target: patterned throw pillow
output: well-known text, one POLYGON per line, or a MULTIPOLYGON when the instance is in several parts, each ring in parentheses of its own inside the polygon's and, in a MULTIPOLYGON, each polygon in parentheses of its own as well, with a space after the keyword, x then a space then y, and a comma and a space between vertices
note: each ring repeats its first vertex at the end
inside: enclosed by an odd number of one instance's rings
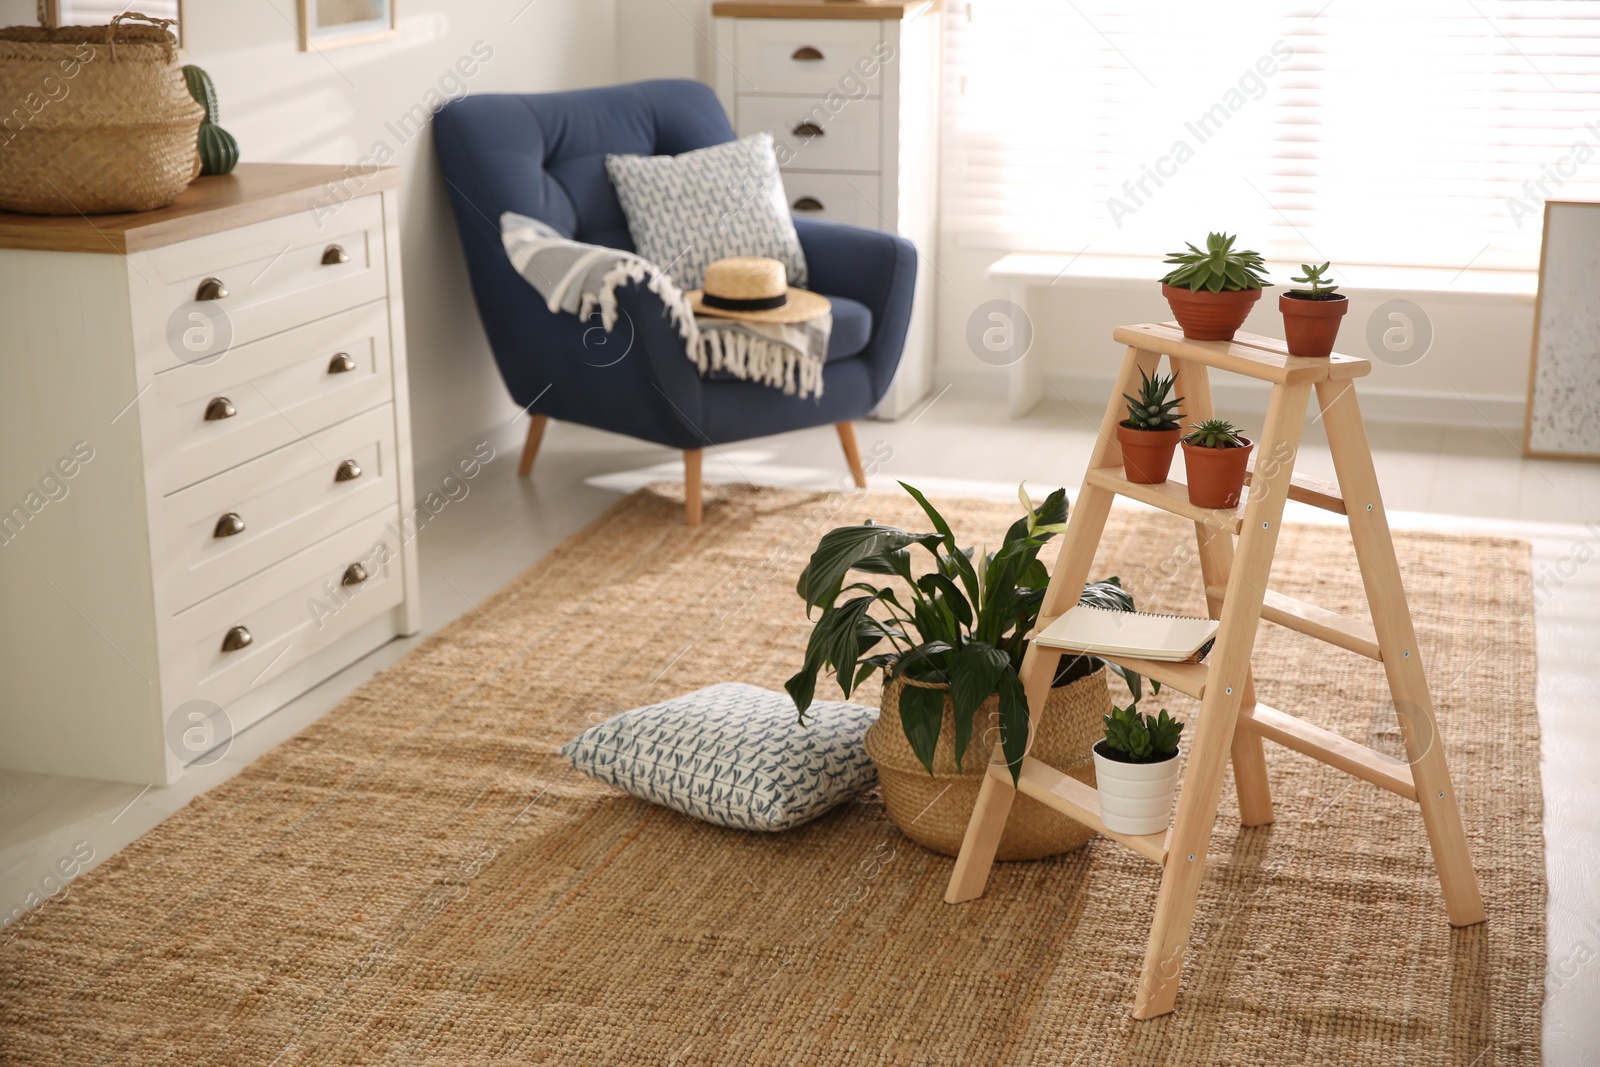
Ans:
POLYGON ((560 749, 576 769, 643 799, 723 827, 774 832, 800 825, 872 787, 877 775, 863 745, 864 732, 879 715, 876 708, 841 702, 815 702, 808 713, 808 725, 799 725, 794 705, 787 695, 743 683, 721 683, 657 704, 625 712, 587 730, 560 749))
POLYGON ((607 155, 605 167, 621 203, 637 253, 669 274, 684 292, 702 287, 705 268, 716 259, 744 256, 768 257, 784 263, 791 286, 805 287, 807 267, 789 209, 770 134, 760 134, 676 156, 607 155))

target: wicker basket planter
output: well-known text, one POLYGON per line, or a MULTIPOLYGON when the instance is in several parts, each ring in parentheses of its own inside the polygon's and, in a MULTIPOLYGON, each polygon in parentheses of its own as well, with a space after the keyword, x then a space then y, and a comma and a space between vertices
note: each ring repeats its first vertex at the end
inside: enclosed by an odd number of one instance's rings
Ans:
POLYGON ((0 210, 38 214, 63 215, 151 210, 172 203, 198 173, 197 130, 205 111, 190 95, 176 59, 173 38, 162 25, 122 25, 120 15, 113 25, 89 27, 12 27, 0 30, 0 99, 16 110, 0 135, 0 210))
MULTIPOLYGON (((913 841, 951 857, 958 853, 992 749, 992 738, 997 736, 998 699, 991 696, 974 717, 973 739, 960 766, 955 764, 953 709, 948 697, 936 750, 933 776, 919 763, 900 725, 898 704, 903 678, 884 684, 881 717, 865 734, 865 747, 876 765, 885 806, 892 821, 913 841)), ((1087 676, 1051 691, 1042 716, 1036 722, 1031 754, 1092 787, 1097 785, 1091 747, 1103 734, 1102 717, 1112 709, 1104 666, 1087 676)), ((1021 794, 1015 799, 996 857, 1001 860, 1038 859, 1078 849, 1094 835, 1089 828, 1021 794)))

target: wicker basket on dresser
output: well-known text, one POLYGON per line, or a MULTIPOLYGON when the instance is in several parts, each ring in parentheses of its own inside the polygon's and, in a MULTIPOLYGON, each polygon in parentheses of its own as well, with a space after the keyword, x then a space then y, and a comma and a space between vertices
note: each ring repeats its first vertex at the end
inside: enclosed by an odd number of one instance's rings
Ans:
POLYGON ((0 767, 166 785, 191 761, 380 645, 420 627, 415 547, 401 535, 413 503, 398 231, 398 170, 353 173, 334 167, 247 163, 228 176, 201 178, 171 207, 132 215, 44 218, 0 214, 0 594, 0 767))

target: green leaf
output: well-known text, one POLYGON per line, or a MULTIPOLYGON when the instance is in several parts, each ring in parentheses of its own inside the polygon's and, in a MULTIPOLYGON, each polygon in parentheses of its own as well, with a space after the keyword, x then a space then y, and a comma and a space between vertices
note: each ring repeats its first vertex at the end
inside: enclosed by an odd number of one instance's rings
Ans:
POLYGON ((957 620, 964 626, 970 627, 973 621, 973 612, 966 598, 952 580, 941 574, 931 573, 921 577, 916 583, 917 587, 930 596, 941 595, 943 604, 951 610, 957 620))
POLYGON ((902 481, 898 482, 919 505, 938 531, 959 577, 966 588, 968 598, 974 606, 979 603, 980 595, 976 574, 966 556, 957 545, 951 528, 943 517, 918 489, 902 481))
POLYGON ((861 642, 862 620, 866 617, 866 613, 877 600, 877 596, 863 596, 848 601, 831 610, 825 611, 814 627, 808 647, 808 658, 813 644, 821 651, 824 663, 835 671, 843 694, 847 697, 852 693, 857 659, 862 651, 861 642))
POLYGON ((942 722, 945 693, 942 689, 933 689, 906 685, 900 690, 899 709, 902 727, 914 753, 931 776, 933 772, 933 759, 942 722))
POLYGON ((974 713, 990 695, 995 693, 1001 674, 1011 666, 1010 656, 985 642, 973 641, 956 653, 952 661, 950 682, 955 730, 955 753, 957 764, 961 763, 970 740, 974 713))
POLYGON ((841 588, 845 574, 863 559, 915 543, 935 543, 940 539, 935 535, 910 533, 892 527, 865 524, 858 526, 836 528, 823 535, 798 581, 797 590, 806 602, 808 611, 814 607, 829 608, 841 588))
POLYGON ((903 674, 925 681, 930 681, 943 684, 948 681, 947 672, 936 662, 936 658, 953 650, 953 645, 943 641, 929 641, 915 647, 897 659, 890 675, 891 679, 899 677, 903 674))
POLYGON ((1022 762, 1027 753, 1029 737, 1029 708, 1025 690, 1015 670, 1008 664, 998 681, 999 703, 999 723, 1001 734, 1001 745, 1015 785, 1019 779, 1022 762))

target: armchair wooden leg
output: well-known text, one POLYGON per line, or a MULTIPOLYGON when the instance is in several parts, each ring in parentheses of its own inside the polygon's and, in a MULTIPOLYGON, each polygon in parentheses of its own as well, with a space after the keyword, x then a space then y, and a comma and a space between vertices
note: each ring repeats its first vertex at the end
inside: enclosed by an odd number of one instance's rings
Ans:
POLYGON ((864 489, 867 485, 866 476, 860 456, 853 422, 841 422, 836 424, 837 433, 856 486, 864 489))
POLYGON ((535 413, 530 424, 518 468, 518 477, 528 477, 539 449, 544 431, 549 417, 535 413))
POLYGON ((702 449, 684 450, 686 510, 686 522, 689 527, 698 527, 702 520, 702 449))

